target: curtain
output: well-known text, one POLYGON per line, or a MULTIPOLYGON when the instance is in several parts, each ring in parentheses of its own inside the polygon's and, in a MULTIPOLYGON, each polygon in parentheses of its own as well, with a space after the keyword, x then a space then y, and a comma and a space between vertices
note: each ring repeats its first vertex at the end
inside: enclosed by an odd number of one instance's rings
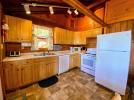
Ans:
POLYGON ((33 32, 32 36, 33 36, 32 50, 37 50, 45 48, 49 50, 52 50, 53 48, 53 33, 52 28, 46 27, 45 26, 33 25, 33 32))

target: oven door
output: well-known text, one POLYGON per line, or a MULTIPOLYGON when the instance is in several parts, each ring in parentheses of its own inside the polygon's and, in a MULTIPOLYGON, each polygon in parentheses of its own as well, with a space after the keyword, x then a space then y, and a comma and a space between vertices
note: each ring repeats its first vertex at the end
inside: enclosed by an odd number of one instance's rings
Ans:
POLYGON ((96 58, 94 55, 85 54, 81 56, 81 67, 83 67, 87 68, 91 70, 95 70, 95 66, 96 58))

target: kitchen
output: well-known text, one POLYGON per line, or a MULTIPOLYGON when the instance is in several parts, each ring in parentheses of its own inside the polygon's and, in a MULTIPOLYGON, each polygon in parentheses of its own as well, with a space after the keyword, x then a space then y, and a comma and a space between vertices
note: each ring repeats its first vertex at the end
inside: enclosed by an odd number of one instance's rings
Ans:
POLYGON ((134 78, 134 62, 133 51, 134 47, 133 40, 134 16, 133 1, 121 0, 120 1, 114 0, 44 0, 19 0, 21 1, 13 0, 1 0, 0 5, 0 23, 1 27, 0 46, 1 63, 0 69, 1 73, 0 96, 0 100, 21 100, 25 99, 44 100, 90 100, 99 100, 97 99, 106 100, 121 100, 116 98, 122 98, 122 100, 133 100, 134 96, 133 80, 134 78), (121 50, 123 54, 119 56, 112 54, 111 50, 116 51, 121 50), (110 54, 106 55, 101 53, 102 47, 104 47, 110 54), (116 94, 114 97, 114 92, 118 92, 116 94), (113 41, 114 45, 110 45, 113 41), (101 62, 108 60, 102 64, 101 62), (116 80, 116 84, 112 83, 116 80), (122 65, 121 61, 125 62, 122 65), (109 68, 104 67, 109 65, 109 68), (111 82, 106 84, 107 83, 104 81, 111 82), (115 37, 112 40, 111 37, 115 37), (111 48, 105 48, 105 46, 111 48), (113 56, 113 59, 109 58, 113 56), (118 71, 121 74, 117 74, 118 71))

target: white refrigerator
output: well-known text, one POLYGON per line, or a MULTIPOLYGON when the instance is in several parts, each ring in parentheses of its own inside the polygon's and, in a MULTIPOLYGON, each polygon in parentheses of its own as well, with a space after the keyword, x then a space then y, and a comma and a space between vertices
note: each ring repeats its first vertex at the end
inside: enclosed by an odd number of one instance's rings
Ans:
POLYGON ((112 90, 112 91, 120 93, 122 95, 126 94, 125 93, 127 83, 130 60, 130 56, 131 42, 131 31, 125 31, 123 32, 119 32, 108 34, 101 35, 97 36, 97 45, 96 62, 95 77, 95 81, 99 84, 103 86, 112 90))

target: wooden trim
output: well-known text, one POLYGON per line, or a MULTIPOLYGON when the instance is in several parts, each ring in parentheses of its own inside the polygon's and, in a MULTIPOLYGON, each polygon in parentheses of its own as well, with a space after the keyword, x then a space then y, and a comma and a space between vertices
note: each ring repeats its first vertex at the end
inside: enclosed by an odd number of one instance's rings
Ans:
POLYGON ((104 21, 97 17, 94 13, 81 3, 77 0, 63 0, 64 2, 77 9, 82 13, 96 21, 98 23, 102 25, 103 26, 107 26, 107 25, 104 21))
POLYGON ((99 1, 97 1, 93 3, 86 7, 89 9, 94 8, 92 7, 96 7, 104 3, 105 1, 106 3, 106 0, 102 0, 98 2, 99 1))

